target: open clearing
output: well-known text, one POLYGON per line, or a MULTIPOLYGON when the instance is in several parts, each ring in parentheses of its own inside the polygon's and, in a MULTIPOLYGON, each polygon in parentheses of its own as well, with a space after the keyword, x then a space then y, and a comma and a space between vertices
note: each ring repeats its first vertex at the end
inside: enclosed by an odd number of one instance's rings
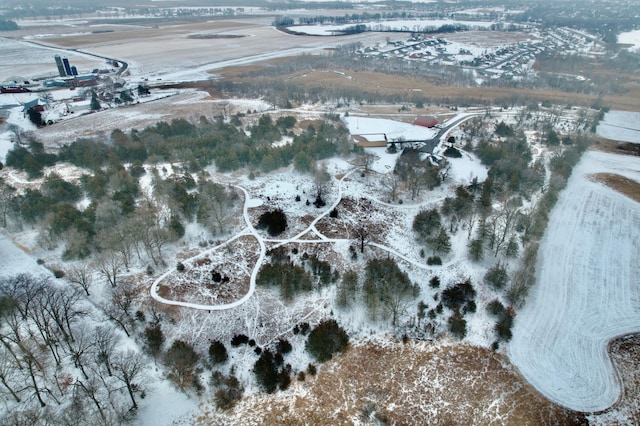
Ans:
POLYGON ((615 337, 640 331, 640 290, 637 278, 640 274, 640 204, 606 186, 587 179, 590 173, 615 173, 638 182, 640 178, 640 169, 637 158, 594 151, 588 151, 576 167, 552 214, 539 251, 538 280, 525 306, 516 317, 510 351, 510 358, 529 382, 553 401, 573 409, 587 412, 603 410, 617 402, 621 393, 621 384, 607 352, 608 342, 615 337))
MULTIPOLYGON (((504 357, 487 349, 472 346, 413 342, 406 344, 386 342, 382 344, 374 342, 356 345, 344 354, 326 364, 316 378, 307 375, 307 381, 294 383, 288 392, 274 395, 255 395, 241 402, 235 409, 231 417, 235 424, 252 425, 268 424, 315 425, 388 424, 420 424, 441 425, 454 424, 477 425, 500 424, 535 425, 545 424, 580 425, 583 421, 580 415, 551 404, 524 382, 504 357)), ((207 410, 197 421, 198 425, 224 424, 207 410)))
MULTIPOLYGON (((547 100, 566 105, 593 105, 599 96, 550 90, 499 87, 455 87, 435 84, 433 79, 410 76, 394 75, 365 71, 354 71, 346 69, 316 69, 302 73, 294 73, 269 77, 256 77, 246 76, 249 70, 254 71, 260 67, 269 68, 268 63, 263 62, 259 65, 226 67, 218 69, 214 73, 235 82, 249 82, 262 81, 267 82, 271 79, 294 79, 295 83, 303 85, 309 88, 328 87, 337 88, 344 87, 345 89, 357 87, 369 92, 384 94, 406 93, 408 103, 417 94, 438 102, 457 104, 466 100, 494 102, 504 102, 508 105, 511 99, 547 100)), ((623 95, 605 95, 601 101, 612 108, 630 111, 640 111, 640 85, 629 86, 629 91, 623 95)))

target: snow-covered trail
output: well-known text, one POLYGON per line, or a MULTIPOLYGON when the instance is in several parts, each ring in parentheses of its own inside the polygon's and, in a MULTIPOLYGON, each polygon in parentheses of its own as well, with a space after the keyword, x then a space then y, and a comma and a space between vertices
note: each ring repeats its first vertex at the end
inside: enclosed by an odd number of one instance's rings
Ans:
MULTIPOLYGON (((343 197, 343 181, 353 173, 361 169, 355 168, 344 174, 338 183, 338 194, 333 204, 315 217, 309 226, 291 238, 281 240, 263 238, 256 230, 251 223, 248 210, 253 204, 255 200, 251 199, 246 189, 236 186, 244 195, 243 214, 247 227, 226 241, 214 247, 208 249, 188 259, 190 261, 201 258, 213 252, 221 249, 237 239, 248 235, 256 239, 260 246, 260 254, 258 259, 255 263, 250 276, 250 287, 246 294, 238 300, 224 304, 209 305, 166 299, 158 294, 158 285, 171 275, 175 273, 175 269, 169 269, 154 281, 150 289, 150 296, 157 301, 165 304, 203 310, 224 310, 234 308, 246 302, 253 295, 256 285, 256 277, 266 256, 266 243, 275 243, 274 248, 290 243, 317 244, 338 243, 346 240, 342 239, 329 238, 318 231, 315 225, 340 203, 343 197), (309 232, 318 235, 318 239, 303 239, 309 232)), ((432 268, 412 260, 389 247, 368 241, 367 245, 374 246, 402 259, 412 265, 424 269, 432 268)))
POLYGON ((152 298, 162 303, 175 306, 181 306, 195 309, 206 310, 224 310, 236 307, 246 302, 253 294, 255 290, 257 275, 266 255, 266 247, 264 241, 257 232, 251 223, 248 210, 253 201, 246 190, 239 186, 235 186, 244 193, 243 214, 247 227, 231 238, 219 245, 198 254, 189 259, 190 260, 202 257, 209 253, 218 250, 239 238, 248 235, 250 235, 256 239, 260 246, 260 252, 259 257, 252 270, 250 278, 250 287, 246 294, 241 298, 231 303, 215 305, 207 305, 171 300, 161 297, 158 293, 158 286, 162 281, 175 272, 175 268, 167 271, 155 280, 150 289, 150 294, 152 298))
POLYGON ((602 172, 619 174, 640 182, 640 159, 592 151, 586 153, 577 166, 551 215, 547 231, 540 245, 537 282, 525 306, 516 317, 509 352, 510 358, 528 381, 549 399, 574 410, 590 412, 606 409, 616 402, 621 392, 621 384, 607 352, 608 342, 617 336, 640 331, 640 207, 639 203, 601 184, 589 180, 588 175, 602 172))
MULTIPOLYGON (((201 258, 226 246, 230 243, 244 236, 248 235, 256 239, 260 246, 260 252, 259 257, 253 267, 250 278, 250 287, 246 294, 239 299, 230 303, 223 304, 209 305, 166 299, 158 294, 158 285, 171 275, 175 273, 175 269, 168 270, 155 280, 150 289, 150 293, 153 299, 165 304, 203 310, 214 310, 219 311, 234 308, 248 301, 255 291, 257 275, 266 256, 266 243, 273 244, 272 249, 291 243, 314 244, 322 244, 343 242, 345 239, 330 238, 322 234, 316 227, 317 223, 329 214, 332 210, 336 208, 342 200, 345 192, 344 183, 352 174, 360 170, 360 167, 355 167, 348 171, 339 179, 337 196, 332 204, 317 215, 307 227, 292 237, 285 239, 275 239, 265 238, 252 226, 248 209, 261 203, 254 204, 258 199, 251 199, 246 189, 237 185, 235 186, 244 193, 243 214, 247 227, 226 241, 217 246, 208 249, 192 257, 188 261, 201 258), (319 238, 303 239, 309 234, 313 234, 319 238)), ((413 260, 390 247, 367 241, 367 245, 374 246, 420 269, 431 270, 434 268, 426 265, 419 261, 413 260)), ((376 203, 389 207, 399 209, 413 209, 417 206, 412 204, 404 205, 396 205, 390 204, 364 194, 358 194, 376 203)), ((450 128, 457 126, 475 114, 463 113, 454 118, 450 128)), ((443 266, 451 264, 459 260, 458 256, 443 266)))

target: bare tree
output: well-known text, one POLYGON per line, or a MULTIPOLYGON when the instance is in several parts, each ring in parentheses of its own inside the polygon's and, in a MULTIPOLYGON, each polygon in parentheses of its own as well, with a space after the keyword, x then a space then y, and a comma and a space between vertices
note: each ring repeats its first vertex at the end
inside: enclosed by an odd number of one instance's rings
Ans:
POLYGON ((114 251, 109 250, 101 253, 97 258, 95 262, 95 265, 99 273, 101 273, 112 287, 117 287, 118 279, 124 265, 120 255, 114 251))
POLYGON ((425 171, 416 167, 409 166, 405 174, 405 181, 407 188, 411 193, 411 199, 413 200, 419 195, 420 191, 426 184, 425 179, 425 171))
POLYGON ((87 296, 90 296, 89 290, 93 283, 93 270, 91 264, 87 261, 81 261, 68 269, 66 273, 66 277, 70 282, 75 284, 79 286, 83 289, 87 296))
POLYGON ((210 182, 205 182, 200 185, 199 196, 198 219, 214 229, 217 228, 218 233, 223 233, 228 222, 233 212, 233 207, 237 199, 237 195, 231 190, 227 189, 222 185, 210 182))
POLYGON ((446 161, 441 167, 439 173, 441 181, 441 182, 445 182, 448 178, 452 167, 450 162, 446 161))
POLYGON ((174 238, 170 231, 162 226, 158 209, 147 202, 147 205, 137 210, 138 228, 138 236, 147 254, 155 265, 164 265, 162 249, 166 244, 174 238))
POLYGON ((132 409, 137 409, 138 407, 134 394, 142 390, 141 385, 137 381, 142 378, 147 367, 147 362, 142 354, 128 349, 126 352, 120 351, 113 357, 111 366, 112 368, 114 378, 115 377, 123 383, 127 390, 132 402, 132 409))
POLYGON ((47 405, 44 399, 44 395, 49 395, 58 405, 60 402, 55 396, 53 392, 47 387, 45 374, 47 365, 47 358, 40 349, 40 344, 34 340, 30 340, 25 342, 21 345, 23 365, 25 365, 25 371, 27 375, 27 379, 25 383, 25 390, 32 390, 42 408, 47 405))
POLYGON ((15 188, 9 185, 5 184, 1 178, 0 181, 0 226, 6 228, 8 224, 8 218, 9 214, 15 207, 14 194, 15 196, 15 188))
POLYGON ((94 374, 84 380, 77 379, 74 383, 74 387, 83 395, 87 397, 94 403, 103 422, 107 421, 107 416, 105 413, 105 409, 101 403, 103 396, 100 391, 102 388, 101 383, 98 378, 94 374))
POLYGON ((93 336, 96 359, 98 365, 104 365, 107 370, 108 375, 112 377, 111 364, 111 359, 120 340, 120 336, 110 327, 99 326, 95 328, 93 336))
POLYGON ((508 242, 517 220, 520 209, 521 201, 517 196, 504 201, 499 209, 495 211, 492 215, 487 218, 487 222, 489 230, 489 246, 494 252, 495 257, 503 249, 508 242))
POLYGON ((37 299, 36 307, 30 311, 31 313, 29 318, 35 326, 35 327, 41 338, 41 343, 45 345, 50 351, 57 365, 61 365, 61 357, 59 353, 59 330, 56 326, 56 322, 47 311, 48 295, 42 295, 37 299))
POLYGON ((471 236, 475 225, 477 221, 477 210, 474 206, 468 215, 464 218, 463 223, 466 225, 467 229, 467 237, 469 240, 471 236))
POLYGON ((0 278, 0 295, 5 299, 13 301, 12 306, 19 311, 22 319, 26 320, 37 301, 39 296, 43 291, 49 280, 48 278, 36 277, 30 274, 19 274, 12 277, 0 278))
POLYGON ((79 293, 75 290, 68 287, 64 288, 50 286, 43 292, 44 298, 42 308, 54 321, 58 329, 66 342, 74 340, 72 323, 75 319, 87 315, 87 311, 81 308, 79 293))
POLYGON ((372 318, 376 318, 380 309, 385 316, 391 317, 392 325, 395 326, 399 318, 406 313, 411 300, 414 295, 414 287, 411 283, 406 273, 400 270, 395 261, 389 258, 368 260, 363 287, 366 305, 372 318))
POLYGON ((358 167, 362 168, 362 174, 366 176, 369 172, 373 163, 375 162, 376 156, 368 152, 365 152, 357 158, 355 163, 358 167))
POLYGON ((385 175, 384 175, 381 182, 383 186, 387 191, 391 201, 395 202, 400 186, 401 182, 399 176, 394 173, 390 173, 385 175))
POLYGON ((111 296, 107 302, 103 304, 102 308, 107 316, 113 321, 120 326, 128 337, 130 336, 130 329, 132 322, 131 310, 133 302, 135 298, 135 291, 130 283, 126 282, 115 288, 111 288, 111 296))
POLYGON ((369 241, 371 232, 369 225, 363 221, 359 221, 357 225, 351 230, 352 238, 356 240, 360 248, 361 253, 364 253, 364 248, 365 244, 369 241))
POLYGON ((130 228, 127 220, 126 220, 111 227, 99 230, 96 236, 96 240, 100 248, 104 251, 112 251, 118 255, 125 269, 128 270, 130 266, 133 253, 133 244, 132 239, 135 234, 129 232, 130 228))
POLYGON ((21 402, 21 399, 19 395, 22 389, 17 388, 19 379, 16 378, 18 371, 22 368, 15 364, 15 354, 11 353, 4 347, 0 347, 0 382, 9 392, 16 402, 21 402), (14 357, 12 360, 10 355, 14 357))
POLYGON ((228 119, 229 115, 229 110, 230 106, 228 101, 221 101, 216 103, 217 110, 220 112, 219 116, 221 116, 224 120, 228 119))
POLYGON ((85 379, 90 379, 85 369, 85 365, 87 361, 87 357, 92 354, 95 345, 95 341, 86 324, 82 324, 77 330, 75 339, 68 342, 69 355, 73 362, 75 367, 81 370, 85 379))

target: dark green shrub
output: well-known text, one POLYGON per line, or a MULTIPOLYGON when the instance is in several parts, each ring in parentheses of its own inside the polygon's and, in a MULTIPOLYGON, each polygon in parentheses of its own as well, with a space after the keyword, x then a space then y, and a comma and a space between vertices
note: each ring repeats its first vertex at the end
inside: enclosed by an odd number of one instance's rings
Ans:
POLYGON ((273 355, 267 348, 261 353, 252 370, 259 386, 268 393, 272 393, 276 390, 279 383, 279 375, 273 355))
POLYGON ((243 334, 239 334, 234 336, 231 341, 231 345, 235 347, 239 346, 242 344, 247 344, 249 341, 249 337, 243 334))
POLYGON ((342 352, 347 348, 349 342, 349 338, 345 331, 341 328, 335 320, 330 319, 320 322, 310 333, 306 345, 307 350, 317 361, 324 362, 331 359, 334 354, 342 352))
POLYGON ((440 257, 438 256, 431 256, 427 258, 427 265, 442 265, 442 261, 440 257))
POLYGON ((228 358, 228 354, 225 346, 222 342, 215 340, 217 341, 212 341, 208 349, 209 357, 210 362, 215 365, 216 364, 224 363, 228 358))
POLYGON ((270 236, 275 236, 279 235, 284 232, 287 226, 287 221, 285 213, 280 209, 276 209, 276 210, 268 212, 263 213, 259 218, 256 228, 261 229, 265 229, 270 236))

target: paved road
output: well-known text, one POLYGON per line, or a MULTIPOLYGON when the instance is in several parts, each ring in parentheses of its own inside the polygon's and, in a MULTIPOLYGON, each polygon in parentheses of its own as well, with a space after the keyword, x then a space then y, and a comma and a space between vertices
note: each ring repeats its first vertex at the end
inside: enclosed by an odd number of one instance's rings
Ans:
POLYGON ((424 143, 424 146, 419 149, 420 152, 425 153, 432 154, 435 147, 442 142, 442 140, 448 133, 451 129, 459 125, 463 122, 471 118, 485 114, 484 113, 472 113, 459 115, 448 121, 446 125, 442 127, 434 138, 424 141, 419 141, 424 143))

